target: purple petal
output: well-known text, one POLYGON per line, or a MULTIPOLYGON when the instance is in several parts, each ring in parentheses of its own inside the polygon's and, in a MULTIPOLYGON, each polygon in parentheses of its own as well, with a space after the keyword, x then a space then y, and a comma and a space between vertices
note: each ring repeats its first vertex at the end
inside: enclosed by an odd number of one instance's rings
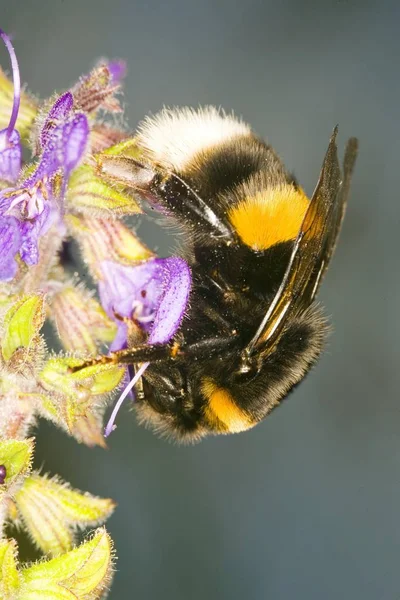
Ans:
POLYGON ((127 70, 127 66, 125 61, 121 60, 115 60, 107 62, 107 67, 111 77, 111 84, 116 85, 120 83, 122 79, 126 76, 127 70))
POLYGON ((127 335, 128 333, 126 324, 122 322, 118 322, 118 327, 117 332, 112 343, 111 343, 109 347, 109 351, 112 352, 122 349, 126 347, 127 339, 127 335))
POLYGON ((191 286, 191 272, 189 266, 183 259, 176 257, 163 259, 164 280, 163 285, 164 290, 158 307, 156 313, 153 325, 148 339, 148 343, 166 343, 171 339, 178 329, 182 321, 189 297, 191 286))
POLYGON ((47 144, 51 130, 61 121, 65 121, 70 114, 73 106, 73 97, 71 92, 66 92, 59 97, 50 109, 40 134, 40 141, 42 148, 47 144))
MULTIPOLYGON (((107 261, 102 262, 102 269, 106 279, 99 286, 100 296, 104 307, 112 318, 117 305, 124 316, 129 316, 133 302, 141 302, 146 303, 146 310, 155 311, 154 318, 148 340, 149 344, 167 343, 177 331, 182 321, 189 297, 191 286, 191 272, 189 266, 183 259, 176 257, 162 259, 153 259, 144 264, 133 267, 128 267, 107 261)), ((147 362, 142 364, 117 401, 105 429, 105 437, 109 436, 115 427, 114 423, 118 412, 124 400, 150 364, 147 362)), ((121 348, 126 344, 126 325, 123 329, 120 324, 117 335, 113 343, 113 350, 121 348)))
POLYGON ((0 178, 14 183, 18 178, 21 167, 21 153, 22 153, 20 141, 20 136, 17 130, 13 130, 11 133, 6 129, 0 130, 0 178))
POLYGON ((68 173, 76 167, 82 158, 87 145, 89 134, 89 126, 87 118, 84 114, 81 113, 76 115, 72 121, 64 126, 65 146, 65 150, 64 167, 67 173, 68 173))
POLYGON ((4 214, 14 216, 18 218, 28 219, 28 220, 36 218, 43 212, 45 204, 45 199, 42 190, 39 186, 32 189, 30 193, 25 189, 17 191, 7 199, 11 201, 7 210, 4 214), (21 208, 21 204, 24 206, 21 208))
POLYGON ((33 220, 19 222, 20 232, 22 240, 20 248, 20 254, 23 261, 30 266, 37 264, 39 256, 39 250, 38 248, 39 238, 47 232, 53 221, 54 216, 48 204, 46 204, 42 213, 33 220))
POLYGON ((134 317, 140 323, 145 331, 149 331, 148 343, 165 343, 171 339, 179 327, 182 320, 189 296, 191 284, 191 271, 184 259, 172 257, 163 259, 153 259, 141 264, 131 267, 108 261, 103 261, 102 266, 104 280, 99 283, 99 293, 102 305, 109 316, 118 323, 118 333, 111 346, 112 350, 121 349, 126 343, 127 328, 117 317, 134 317))
POLYGON ((9 281, 13 279, 17 271, 17 263, 15 260, 15 256, 19 250, 20 242, 20 234, 17 220, 13 217, 6 217, 0 216, 0 281, 9 281))
POLYGON ((153 259, 144 263, 130 267, 109 261, 103 261, 101 266, 105 279, 99 283, 99 293, 102 304, 107 313, 111 318, 115 318, 115 314, 130 318, 134 310, 138 308, 136 303, 141 302, 140 311, 136 310, 135 316, 139 319, 144 317, 145 321, 153 314, 159 303, 161 294, 163 289, 162 285, 164 276, 163 271, 163 259, 153 259))
POLYGON ((84 114, 77 114, 67 122, 61 125, 56 126, 49 133, 41 160, 36 170, 24 183, 25 187, 29 187, 45 177, 51 177, 59 170, 63 168, 68 176, 71 170, 75 168, 81 159, 86 148, 89 135, 89 127, 87 119, 84 114))

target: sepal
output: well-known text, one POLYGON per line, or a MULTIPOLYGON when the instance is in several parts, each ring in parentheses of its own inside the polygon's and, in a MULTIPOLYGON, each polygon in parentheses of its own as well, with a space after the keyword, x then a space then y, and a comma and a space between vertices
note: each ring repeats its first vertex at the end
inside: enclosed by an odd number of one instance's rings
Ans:
POLYGON ((3 320, 1 342, 1 350, 2 358, 6 366, 7 370, 15 372, 26 371, 30 370, 35 371, 40 365, 44 342, 39 332, 44 322, 45 316, 45 303, 43 294, 33 294, 21 297, 8 309, 3 320))
POLYGON ((52 556, 57 556, 71 549, 75 540, 75 532, 89 526, 99 525, 109 517, 115 506, 113 500, 100 498, 71 489, 69 485, 56 478, 49 478, 35 473, 26 478, 22 486, 15 495, 15 501, 18 512, 29 534, 38 547, 46 554, 52 556))
POLYGON ((103 527, 94 532, 93 537, 76 548, 60 556, 44 562, 39 562, 22 570, 21 575, 21 591, 18 600, 69 600, 96 600, 101 598, 110 585, 113 569, 113 556, 111 539, 103 527))

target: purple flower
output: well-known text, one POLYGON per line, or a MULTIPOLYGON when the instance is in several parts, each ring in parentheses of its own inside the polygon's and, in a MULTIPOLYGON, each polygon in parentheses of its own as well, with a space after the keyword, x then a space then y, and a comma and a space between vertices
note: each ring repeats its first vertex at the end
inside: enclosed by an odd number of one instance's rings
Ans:
MULTIPOLYGON (((39 162, 35 170, 16 187, 4 189, 0 193, 0 209, 1 227, 8 235, 0 237, 0 280, 10 280, 16 275, 16 264, 15 257, 19 250, 22 260, 29 265, 37 264, 39 257, 38 246, 39 238, 45 234, 53 224, 60 220, 63 209, 63 201, 70 173, 81 161, 87 145, 89 134, 89 126, 87 118, 83 113, 73 113, 73 97, 69 91, 58 98, 49 111, 40 133, 39 140, 42 151, 39 162), (55 194, 53 182, 54 176, 59 173, 63 178, 59 193, 55 194), (12 244, 9 238, 11 230, 15 232, 12 244)), ((13 60, 14 84, 16 80, 14 107, 9 127, 0 132, 0 177, 15 182, 19 174, 21 161, 19 135, 13 128, 17 117, 19 102, 19 78, 17 62, 13 60)), ((7 47, 13 59, 16 57, 8 41, 7 47)))
POLYGON ((8 129, 0 130, 0 179, 2 179, 13 183, 17 180, 21 167, 21 151, 20 136, 18 131, 14 129, 10 133, 8 129))
POLYGON ((17 220, 14 218, 5 218, 0 215, 0 240, 1 246, 0 267, 0 280, 7 281, 13 279, 17 271, 17 264, 15 260, 15 256, 19 249, 21 236, 17 220))
POLYGON ((107 67, 109 71, 111 78, 111 85, 118 85, 125 76, 126 76, 127 68, 126 62, 123 60, 113 60, 107 62, 107 67))
MULTIPOLYGON (((101 266, 105 278, 99 285, 99 291, 102 304, 108 315, 116 321, 118 326, 118 331, 110 349, 115 350, 126 347, 127 339, 127 327, 120 317, 133 318, 148 334, 147 343, 152 344, 165 344, 174 336, 182 321, 189 297, 191 285, 191 274, 189 266, 183 259, 175 257, 160 259, 152 259, 144 263, 131 267, 125 266, 109 261, 104 261, 101 266)), ((105 430, 105 436, 109 435, 113 429, 116 415, 123 401, 150 363, 143 363, 127 386, 116 404, 105 430)))
POLYGON ((49 134, 59 122, 67 118, 71 113, 73 106, 73 97, 70 92, 66 92, 56 100, 49 112, 42 128, 39 139, 40 144, 43 149, 46 145, 49 134))

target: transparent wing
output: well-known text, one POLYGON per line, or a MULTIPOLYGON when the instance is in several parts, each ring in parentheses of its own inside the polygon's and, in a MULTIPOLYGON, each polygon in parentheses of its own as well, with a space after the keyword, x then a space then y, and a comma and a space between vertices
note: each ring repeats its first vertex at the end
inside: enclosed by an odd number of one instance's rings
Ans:
POLYGON ((345 154, 343 179, 341 175, 338 161, 336 141, 337 127, 333 131, 323 163, 318 183, 312 197, 294 246, 289 263, 280 287, 255 335, 246 349, 246 353, 251 353, 256 347, 267 342, 273 344, 283 331, 286 322, 301 313, 314 299, 335 247, 345 210, 353 170, 357 153, 357 139, 351 138, 348 143, 345 154))

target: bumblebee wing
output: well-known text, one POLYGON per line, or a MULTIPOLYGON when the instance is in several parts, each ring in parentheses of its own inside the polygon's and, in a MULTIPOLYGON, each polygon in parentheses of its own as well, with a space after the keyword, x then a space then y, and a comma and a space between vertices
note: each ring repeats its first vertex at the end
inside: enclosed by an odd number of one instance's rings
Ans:
POLYGON ((337 127, 333 131, 323 163, 319 179, 295 242, 288 266, 279 289, 254 337, 246 350, 250 353, 255 347, 268 342, 271 346, 279 338, 288 319, 294 318, 311 304, 316 295, 319 285, 333 253, 345 210, 357 149, 357 142, 353 137, 347 144, 344 163, 344 174, 342 180, 338 161, 336 141, 337 127))
MULTIPOLYGON (((335 249, 346 209, 351 181, 358 150, 358 140, 355 138, 350 138, 346 146, 343 167, 343 176, 337 198, 332 211, 332 215, 328 218, 325 239, 319 259, 315 267, 318 271, 319 275, 316 283, 312 291, 311 302, 318 291, 321 282, 335 249)), ((317 192, 318 186, 314 194, 317 192)))

